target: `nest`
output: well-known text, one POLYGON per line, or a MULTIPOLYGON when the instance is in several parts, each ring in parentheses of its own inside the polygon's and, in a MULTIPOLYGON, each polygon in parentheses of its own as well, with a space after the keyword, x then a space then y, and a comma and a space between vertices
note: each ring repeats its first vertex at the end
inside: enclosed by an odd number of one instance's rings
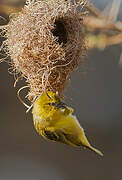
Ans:
POLYGON ((6 33, 7 39, 6 41, 8 54, 10 55, 12 63, 14 69, 20 76, 25 78, 27 83, 29 87, 28 99, 33 102, 34 98, 39 96, 42 92, 47 91, 51 91, 55 92, 57 91, 61 94, 65 87, 67 81, 68 81, 70 73, 76 69, 82 61, 82 56, 84 56, 85 50, 83 27, 81 13, 79 14, 76 7, 82 8, 84 4, 82 0, 77 3, 73 4, 69 1, 61 0, 41 0, 33 3, 29 1, 20 12, 11 19, 6 29, 6 33))

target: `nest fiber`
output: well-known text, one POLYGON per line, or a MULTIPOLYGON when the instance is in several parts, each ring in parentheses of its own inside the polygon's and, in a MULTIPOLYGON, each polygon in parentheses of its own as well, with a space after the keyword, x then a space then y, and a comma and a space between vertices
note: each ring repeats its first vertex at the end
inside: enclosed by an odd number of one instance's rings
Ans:
POLYGON ((11 19, 7 27, 6 32, 7 39, 6 41, 8 54, 10 55, 13 66, 17 73, 24 77, 30 89, 28 95, 29 100, 33 101, 34 98, 38 96, 44 91, 50 90, 54 92, 58 91, 61 95, 70 74, 70 73, 76 69, 81 61, 81 59, 84 54, 85 46, 84 41, 83 26, 81 18, 81 13, 79 14, 76 7, 82 8, 83 4, 83 1, 79 1, 79 3, 74 3, 74 4, 69 1, 61 0, 39 0, 41 1, 28 2, 20 12, 11 19))

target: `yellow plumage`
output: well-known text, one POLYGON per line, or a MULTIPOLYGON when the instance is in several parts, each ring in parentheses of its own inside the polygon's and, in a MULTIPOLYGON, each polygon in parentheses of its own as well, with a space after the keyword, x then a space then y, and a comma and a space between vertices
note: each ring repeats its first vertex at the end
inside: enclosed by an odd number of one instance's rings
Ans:
POLYGON ((80 125, 77 119, 72 113, 73 113, 73 109, 69 107, 62 102, 57 94, 50 91, 46 93, 43 93, 39 99, 38 99, 34 105, 32 112, 33 114, 33 119, 35 128, 39 134, 43 136, 44 138, 49 139, 55 141, 61 142, 72 146, 83 146, 88 148, 100 155, 102 156, 103 154, 98 150, 92 147, 89 143, 86 137, 83 129, 80 125))

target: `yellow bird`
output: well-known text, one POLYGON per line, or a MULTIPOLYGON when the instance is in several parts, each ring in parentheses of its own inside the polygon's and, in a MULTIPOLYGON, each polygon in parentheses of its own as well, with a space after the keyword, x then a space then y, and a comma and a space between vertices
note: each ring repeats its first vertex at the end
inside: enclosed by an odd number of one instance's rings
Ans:
POLYGON ((40 98, 36 101, 33 107, 32 114, 33 112, 33 119, 35 128, 39 134, 43 136, 45 139, 49 139, 49 140, 61 142, 72 146, 82 146, 86 147, 100 155, 103 156, 103 154, 98 150, 91 146, 86 137, 83 129, 80 125, 76 117, 72 114, 74 110, 62 102, 61 99, 58 94, 51 91, 42 94, 40 98))

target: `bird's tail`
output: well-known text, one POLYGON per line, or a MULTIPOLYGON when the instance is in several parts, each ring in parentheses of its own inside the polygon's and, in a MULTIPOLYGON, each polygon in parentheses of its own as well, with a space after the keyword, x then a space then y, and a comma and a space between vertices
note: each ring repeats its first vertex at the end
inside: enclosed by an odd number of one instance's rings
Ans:
POLYGON ((101 156, 103 156, 103 153, 97 149, 93 147, 91 145, 89 146, 85 146, 96 153, 101 156))
POLYGON ((103 156, 103 153, 95 148, 91 146, 87 139, 87 136, 86 138, 85 133, 83 133, 81 139, 82 145, 93 151, 101 156, 103 156))

